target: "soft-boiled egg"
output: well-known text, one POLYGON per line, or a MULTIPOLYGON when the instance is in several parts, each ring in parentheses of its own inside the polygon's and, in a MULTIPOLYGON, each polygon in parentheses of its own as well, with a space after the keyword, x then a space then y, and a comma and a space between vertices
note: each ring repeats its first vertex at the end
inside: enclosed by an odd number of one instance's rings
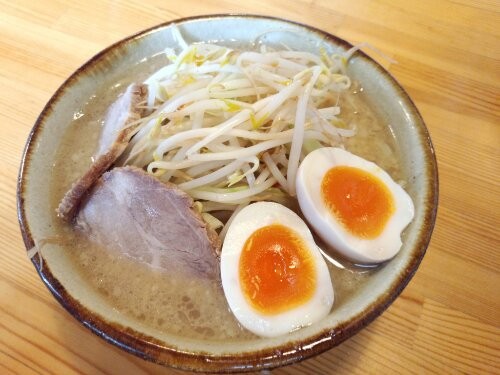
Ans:
POLYGON ((375 164, 340 148, 325 147, 315 150, 306 156, 299 167, 296 180, 297 196, 301 210, 308 222, 325 242, 346 257, 356 262, 367 263, 379 263, 394 257, 402 246, 401 235, 403 229, 412 221, 414 214, 414 205, 409 195, 383 170, 375 164))
POLYGON ((226 234, 221 254, 221 276, 223 289, 230 308, 241 325, 257 335, 268 337, 273 337, 290 332, 318 321, 329 314, 334 300, 333 286, 326 263, 319 250, 308 227, 297 214, 282 205, 271 202, 258 202, 250 205, 242 209, 233 220, 226 234))

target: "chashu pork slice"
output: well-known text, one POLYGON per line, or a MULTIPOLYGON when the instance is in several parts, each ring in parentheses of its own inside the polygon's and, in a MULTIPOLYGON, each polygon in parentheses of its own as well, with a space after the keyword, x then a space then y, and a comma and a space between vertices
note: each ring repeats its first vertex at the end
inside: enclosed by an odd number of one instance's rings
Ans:
POLYGON ((87 191, 93 184, 120 156, 124 151, 132 137, 138 129, 138 124, 134 125, 133 122, 140 119, 143 114, 143 109, 139 108, 139 104, 145 100, 147 96, 147 85, 133 83, 126 90, 109 108, 106 115, 100 137, 98 150, 95 156, 95 161, 84 175, 74 182, 70 189, 64 196, 57 209, 58 216, 68 221, 73 219, 77 211, 80 202, 82 198, 87 191))
POLYGON ((117 167, 104 174, 89 191, 83 200, 76 218, 76 228, 89 237, 91 241, 111 251, 116 251, 153 268, 164 270, 170 273, 180 272, 189 276, 199 276, 212 279, 218 276, 219 271, 217 255, 220 247, 220 241, 216 232, 208 228, 198 212, 193 207, 193 200, 173 184, 161 182, 137 167, 117 167))

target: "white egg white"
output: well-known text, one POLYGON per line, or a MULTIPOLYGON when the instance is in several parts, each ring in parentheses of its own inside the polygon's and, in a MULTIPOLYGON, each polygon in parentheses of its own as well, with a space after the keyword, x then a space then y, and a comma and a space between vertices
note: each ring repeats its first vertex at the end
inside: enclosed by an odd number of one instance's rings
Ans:
POLYGON ((414 205, 409 195, 383 170, 375 164, 340 148, 327 147, 315 150, 306 156, 299 167, 296 179, 297 196, 301 210, 308 222, 325 242, 344 256, 356 262, 370 264, 383 262, 395 256, 402 246, 401 235, 403 229, 412 221, 414 214, 414 205), (358 237, 347 230, 328 209, 323 200, 321 190, 321 182, 327 171, 336 166, 346 166, 359 168, 378 178, 386 185, 393 197, 395 209, 378 238, 366 239, 358 237))
POLYGON ((320 320, 329 314, 334 300, 334 293, 332 283, 327 266, 315 242, 309 229, 299 216, 289 209, 279 204, 271 202, 258 202, 250 205, 241 210, 234 219, 226 235, 221 254, 221 276, 223 289, 230 308, 241 325, 250 331, 260 336, 269 337, 275 337, 314 323, 320 320), (271 315, 261 313, 248 304, 242 291, 239 275, 239 263, 241 252, 247 239, 258 229, 273 224, 280 224, 294 230, 302 239, 310 251, 315 263, 317 275, 317 288, 311 299, 302 305, 282 313, 271 315))

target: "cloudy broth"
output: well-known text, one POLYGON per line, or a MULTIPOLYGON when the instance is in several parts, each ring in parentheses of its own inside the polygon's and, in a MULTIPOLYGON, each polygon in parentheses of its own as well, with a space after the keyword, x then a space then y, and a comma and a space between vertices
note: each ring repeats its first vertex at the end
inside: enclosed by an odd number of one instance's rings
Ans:
MULTIPOLYGON (((253 334, 242 328, 229 310, 220 282, 202 279, 175 277, 164 272, 153 270, 146 265, 138 263, 120 254, 92 244, 85 238, 81 236, 68 224, 57 219, 56 235, 64 239, 64 247, 75 267, 94 290, 98 293, 117 311, 153 328, 173 334, 196 339, 225 340, 238 340, 254 338, 253 334)), ((52 203, 54 215, 59 202, 74 180, 81 176, 92 162, 92 156, 96 149, 104 115, 108 107, 130 82, 130 76, 140 82, 165 61, 159 56, 137 65, 123 79, 108 86, 103 86, 75 113, 73 122, 64 135, 56 157, 52 175, 52 203)), ((403 179, 397 163, 397 147, 386 124, 382 123, 365 103, 361 86, 354 83, 349 92, 340 96, 341 116, 346 122, 355 121, 358 135, 343 141, 348 150, 380 165, 397 181, 403 179)), ((361 286, 370 281, 370 277, 377 269, 367 269, 353 266, 348 262, 334 263, 327 261, 335 292, 333 311, 352 297, 361 286)), ((331 255, 337 257, 334 252, 324 249, 331 255)))

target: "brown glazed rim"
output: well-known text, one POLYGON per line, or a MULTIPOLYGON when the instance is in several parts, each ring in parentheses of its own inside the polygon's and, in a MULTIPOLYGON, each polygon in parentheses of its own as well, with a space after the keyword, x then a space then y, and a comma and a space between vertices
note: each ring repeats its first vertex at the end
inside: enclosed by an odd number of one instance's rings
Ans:
MULTIPOLYGON (((406 102, 417 122, 417 128, 421 142, 424 147, 426 166, 426 176, 430 183, 426 190, 423 224, 410 261, 406 268, 400 271, 398 277, 378 299, 358 315, 332 329, 326 329, 319 333, 296 342, 292 341, 277 347, 272 347, 259 351, 245 352, 240 354, 216 355, 206 352, 187 352, 131 329, 109 321, 89 310, 68 293, 51 272, 45 261, 42 269, 39 257, 33 257, 32 261, 42 280, 61 305, 82 324, 96 334, 111 343, 139 357, 157 363, 185 370, 211 372, 234 372, 251 371, 288 365, 321 353, 339 344, 359 331, 370 323, 386 309, 404 289, 416 271, 427 249, 437 214, 438 198, 438 184, 437 163, 432 143, 422 118, 409 96, 391 75, 377 63, 361 51, 357 51, 356 56, 364 59, 374 66, 378 72, 386 77, 394 88, 406 102)), ((36 121, 29 135, 23 155, 18 177, 17 196, 18 219, 26 248, 30 249, 35 245, 26 215, 24 198, 27 175, 37 139, 47 118, 68 87, 100 62, 112 50, 126 46, 148 34, 175 23, 182 23, 187 21, 215 19, 219 18, 266 19, 297 25, 314 32, 322 37, 346 48, 353 47, 350 43, 321 30, 307 25, 275 17, 246 14, 216 14, 183 18, 160 24, 119 41, 100 52, 73 73, 58 89, 48 102, 36 121)))

